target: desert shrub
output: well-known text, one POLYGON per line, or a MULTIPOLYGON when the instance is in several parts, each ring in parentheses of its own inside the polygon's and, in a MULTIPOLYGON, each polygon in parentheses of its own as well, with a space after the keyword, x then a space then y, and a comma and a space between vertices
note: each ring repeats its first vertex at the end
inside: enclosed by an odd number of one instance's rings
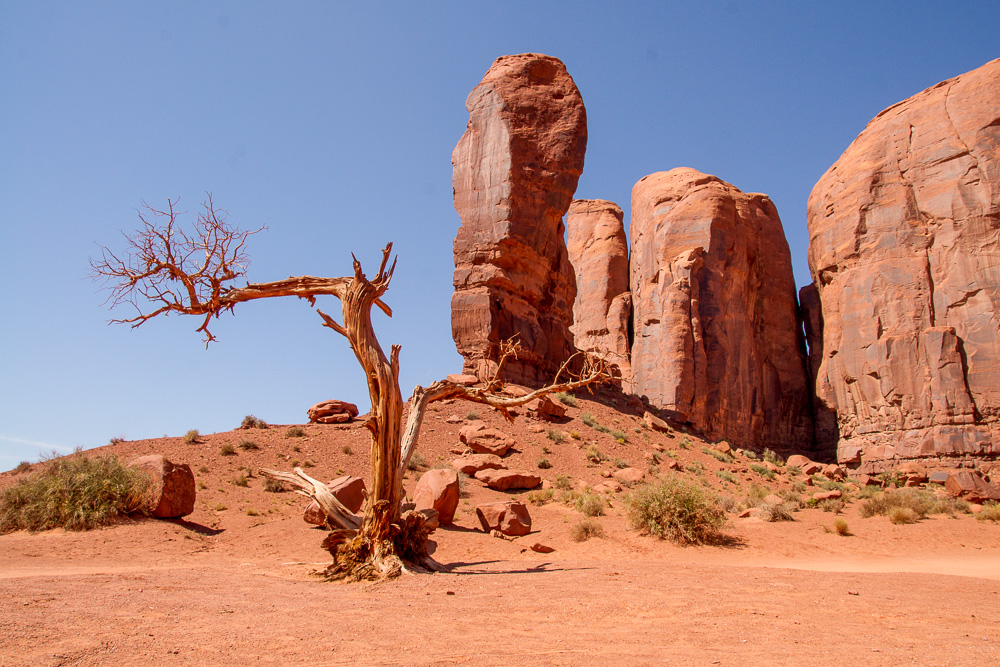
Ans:
POLYGON ((221 456, 233 456, 237 454, 236 450, 232 444, 227 443, 221 446, 219 451, 221 456))
POLYGON ((536 464, 539 469, 550 469, 552 466, 552 464, 548 458, 540 458, 536 464))
POLYGON ((787 466, 786 469, 790 476, 794 477, 802 474, 802 469, 797 466, 787 466))
POLYGON ((304 428, 300 426, 290 426, 285 432, 285 436, 290 438, 295 437, 306 437, 306 432, 304 428))
POLYGON ((695 544, 718 540, 720 530, 725 524, 725 512, 714 494, 676 476, 672 476, 653 484, 645 484, 629 492, 625 498, 629 521, 633 527, 660 538, 666 538, 682 543, 695 544))
POLYGON ((566 392, 559 392, 555 394, 555 395, 558 400, 564 404, 571 407, 576 407, 577 403, 576 398, 572 395, 566 392))
POLYGON ((260 429, 267 429, 269 424, 251 414, 246 416, 245 416, 241 424, 241 429, 251 429, 255 428, 260 429))
POLYGON ((115 437, 111 437, 109 441, 109 445, 116 445, 125 442, 125 438, 121 436, 113 436, 115 437))
POLYGON ((0 492, 0 533, 22 530, 37 531, 60 527, 70 530, 85 530, 112 523, 123 515, 149 512, 151 503, 152 477, 142 470, 122 463, 114 456, 90 458, 80 455, 50 460, 33 473, 18 478, 16 483, 0 492))
POLYGON ((717 497, 719 506, 727 513, 734 513, 741 509, 739 503, 735 497, 726 493, 720 493, 717 497))
POLYGON ((480 417, 477 411, 470 411, 465 414, 465 419, 472 421, 479 420, 480 417))
POLYGON ((231 480, 231 484, 242 487, 249 487, 249 477, 244 473, 239 476, 231 480))
POLYGON ((910 487, 891 488, 876 494, 861 503, 859 512, 863 519, 878 515, 889 516, 893 509, 902 508, 910 510, 915 516, 915 520, 924 517, 929 514, 936 514, 940 513, 953 514, 957 511, 966 511, 968 507, 967 503, 960 503, 950 498, 939 498, 934 494, 922 489, 910 487))
POLYGON ((300 466, 302 462, 298 459, 293 459, 288 462, 293 469, 300 466))
POLYGON ((248 439, 244 439, 237 445, 241 450, 248 451, 256 451, 261 448, 253 441, 248 439))
POLYGON ((625 444, 627 441, 627 434, 623 431, 615 429, 612 429, 608 431, 611 436, 617 441, 621 444, 625 444))
POLYGON ((806 489, 806 483, 799 481, 792 484, 791 490, 795 493, 800 494, 805 493, 806 489))
POLYGON ((894 506, 888 509, 887 515, 891 523, 899 525, 902 524, 913 524, 921 517, 915 510, 909 507, 899 506, 894 506))
POLYGON ((750 450, 744 450, 743 455, 747 458, 752 460, 756 460, 758 458, 756 453, 754 451, 750 450))
POLYGON ((255 517, 260 516, 262 516, 260 512, 252 508, 248 508, 246 511, 247 516, 255 517))
POLYGON ((846 504, 841 498, 828 498, 817 502, 816 507, 826 512, 831 512, 835 514, 838 514, 844 510, 846 504))
POLYGON ((32 467, 31 463, 27 461, 21 461, 18 465, 13 471, 18 474, 23 474, 31 471, 32 467))
POLYGON ((711 456, 721 463, 732 463, 735 459, 730 454, 706 447, 702 447, 700 451, 711 456))
POLYGON ((705 466, 701 463, 697 461, 694 461, 684 466, 684 470, 696 474, 700 474, 704 472, 705 466))
POLYGON ((229 508, 223 503, 218 503, 213 509, 216 511, 221 512, 221 511, 225 511, 229 508))
POLYGON ((426 461, 423 455, 419 452, 413 452, 407 464, 407 470, 416 471, 427 467, 426 461))
POLYGON ((560 444, 565 441, 565 436, 561 432, 554 430, 547 430, 547 438, 557 444, 560 444))
POLYGON ((590 445, 585 451, 585 457, 591 462, 596 464, 606 460, 606 456, 600 452, 596 445, 590 445))
POLYGON ((684 437, 684 438, 680 440, 678 444, 681 449, 689 449, 691 444, 690 440, 688 437, 684 437))
POLYGON ((619 469, 623 469, 629 467, 629 463, 627 460, 620 458, 616 458, 612 461, 614 466, 619 469))
POLYGON ((555 479, 554 483, 554 487, 561 490, 568 490, 572 489, 572 481, 569 475, 562 474, 558 474, 555 479))
POLYGON ((602 538, 605 534, 603 527, 596 519, 590 518, 586 518, 572 526, 570 533, 571 539, 576 542, 583 542, 593 537, 602 538))
POLYGON ((342 453, 346 455, 351 455, 353 454, 353 450, 349 444, 345 444, 341 449, 342 453))
POLYGON ((783 459, 773 451, 771 449, 765 448, 763 452, 763 457, 764 461, 771 463, 778 466, 783 466, 785 463, 784 459, 783 459))
POLYGON ((580 420, 586 425, 593 428, 598 423, 595 418, 591 413, 587 412, 582 412, 579 416, 580 420))
POLYGON ((538 490, 530 491, 527 495, 528 502, 533 505, 538 506, 544 505, 553 500, 554 494, 554 489, 540 489, 538 490))
POLYGON ((570 431, 569 435, 571 439, 579 440, 581 439, 581 435, 576 431, 570 431))
POLYGON ((758 507, 758 511, 757 516, 765 521, 771 522, 786 521, 794 521, 792 513, 797 506, 797 503, 794 504, 788 501, 775 502, 772 500, 762 502, 758 507))
POLYGON ((301 448, 297 445, 292 446, 292 450, 294 453, 298 453, 301 452, 301 448))
POLYGON ((730 471, 726 470, 717 470, 716 473, 717 477, 726 482, 732 484, 737 484, 738 482, 737 478, 730 471))
POLYGON ((850 536, 851 534, 848 524, 846 520, 842 518, 836 518, 833 524, 834 530, 838 535, 845 536, 850 536))
POLYGON ((747 505, 751 507, 757 507, 761 505, 764 499, 769 493, 768 489, 753 482, 747 491, 746 498, 747 505))
POLYGON ((307 469, 310 468, 315 467, 316 464, 311 460, 308 459, 303 462, 302 467, 307 469))
POLYGON ((989 520, 1000 523, 1000 504, 994 503, 987 504, 984 504, 981 511, 976 516, 977 520, 985 521, 989 520))
POLYGON ((889 487, 903 487, 906 482, 906 476, 900 472, 894 471, 885 471, 874 476, 880 482, 882 486, 889 487))
POLYGON ((591 517, 603 516, 605 514, 606 504, 604 500, 596 494, 589 492, 583 492, 576 500, 575 505, 576 509, 586 516, 591 517))
POLYGON ((197 444, 200 440, 200 432, 196 429, 192 429, 187 432, 183 437, 183 441, 187 444, 197 444))
POLYGON ((264 491, 272 493, 281 493, 287 490, 283 482, 282 481, 270 478, 265 478, 263 486, 264 491))
POLYGON ((203 465, 198 468, 198 472, 204 474, 208 473, 210 469, 206 466, 203 465))
POLYGON ((755 463, 750 466, 753 471, 768 480, 772 482, 775 478, 775 474, 769 469, 765 465, 755 463))

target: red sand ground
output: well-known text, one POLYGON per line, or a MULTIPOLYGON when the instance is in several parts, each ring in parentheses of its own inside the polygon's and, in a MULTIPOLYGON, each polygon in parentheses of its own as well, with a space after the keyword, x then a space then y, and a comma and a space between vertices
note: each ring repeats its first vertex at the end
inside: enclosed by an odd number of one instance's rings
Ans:
MULTIPOLYGON (((845 538, 829 531, 835 515, 810 508, 795 513, 795 522, 775 523, 733 517, 727 532, 739 541, 732 547, 682 547, 638 534, 627 526, 620 494, 612 497, 608 515, 599 519, 607 535, 581 543, 570 540, 570 529, 582 516, 561 502, 531 507, 533 534, 508 542, 479 531, 474 504, 509 496, 468 480, 454 528, 438 530, 436 558, 453 569, 447 574, 407 576, 382 584, 328 584, 309 574, 329 560, 319 545, 325 533, 300 521, 305 499, 289 493, 265 493, 257 476, 245 488, 230 481, 261 466, 290 469, 294 459, 316 462, 309 472, 324 480, 343 472, 367 476, 367 432, 354 425, 306 427, 306 438, 285 438, 285 427, 206 435, 200 444, 186 444, 179 438, 121 443, 97 451, 125 456, 158 452, 191 465, 202 486, 195 513, 181 521, 137 521, 85 533, 17 533, 0 536, 0 665, 228 665, 298 661, 321 665, 606 665, 838 665, 861 661, 868 665, 1000 665, 1000 524, 936 515, 913 525, 894 526, 885 518, 860 519, 855 502, 844 513, 853 535, 845 538), (221 457, 220 446, 253 439, 261 449, 221 457), (557 549, 542 555, 527 548, 537 541, 557 549)), ((706 481, 738 498, 751 483, 767 483, 741 458, 725 466, 702 452, 698 437, 645 431, 619 398, 604 394, 599 401, 580 397, 567 422, 545 428, 580 434, 559 444, 527 428, 534 423, 522 416, 509 426, 496 414, 464 402, 443 405, 427 419, 420 451, 430 467, 448 462, 461 424, 446 424, 446 417, 474 412, 515 436, 519 444, 507 465, 536 471, 538 458, 548 457, 554 466, 539 473, 550 481, 559 473, 593 485, 615 466, 587 463, 580 446, 593 442, 607 455, 645 469, 654 445, 662 445, 685 464, 701 463, 706 481), (584 410, 630 437, 624 446, 580 423, 584 410), (713 472, 723 467, 736 474, 739 485, 723 482, 713 472)), ((793 482, 785 472, 771 486, 785 489, 793 482)), ((14 474, 4 473, 0 485, 11 484, 14 474)))

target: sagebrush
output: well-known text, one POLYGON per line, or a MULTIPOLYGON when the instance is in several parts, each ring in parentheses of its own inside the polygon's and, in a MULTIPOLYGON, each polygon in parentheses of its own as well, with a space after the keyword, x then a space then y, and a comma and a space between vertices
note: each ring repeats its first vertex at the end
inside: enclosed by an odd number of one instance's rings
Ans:
POLYGON ((726 521, 725 512, 714 494, 677 476, 671 476, 656 483, 639 486, 625 496, 629 522, 633 527, 657 537, 688 544, 709 543, 717 541, 721 536, 720 532, 726 521))

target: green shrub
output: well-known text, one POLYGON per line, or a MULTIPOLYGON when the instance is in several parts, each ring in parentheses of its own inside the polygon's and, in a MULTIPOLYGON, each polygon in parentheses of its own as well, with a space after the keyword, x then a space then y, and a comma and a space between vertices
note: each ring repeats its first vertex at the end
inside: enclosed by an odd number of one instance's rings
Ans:
POLYGON ((738 482, 737 478, 730 471, 726 470, 717 470, 716 473, 717 477, 726 482, 732 484, 737 484, 738 482))
POLYGON ((22 530, 37 531, 60 527, 70 530, 85 530, 112 523, 122 516, 137 513, 148 513, 151 509, 152 477, 143 470, 123 464, 114 456, 88 458, 80 454, 51 460, 32 473, 18 478, 16 483, 0 492, 0 533, 22 530))
POLYGON ((540 489, 538 490, 530 491, 527 495, 528 502, 533 505, 538 506, 544 505, 553 500, 554 493, 553 489, 540 489))
POLYGON ((305 429, 300 426, 290 426, 285 432, 285 436, 290 438, 293 437, 305 437, 306 433, 305 429))
POLYGON ((251 414, 244 417, 240 428, 245 429, 251 429, 255 428, 260 429, 266 429, 269 427, 267 423, 251 414))
POLYGON ((577 498, 575 503, 576 509, 586 516, 591 517, 603 516, 605 514, 606 504, 604 500, 596 494, 589 492, 584 492, 577 498))
POLYGON ((571 439, 579 440, 581 439, 581 435, 576 431, 570 431, 569 435, 571 439))
POLYGON ((776 502, 772 501, 763 501, 758 507, 757 516, 765 521, 771 522, 786 521, 793 521, 794 519, 792 512, 798 505, 787 501, 776 502))
POLYGON ((253 441, 248 439, 244 439, 237 445, 241 450, 248 451, 256 451, 261 448, 253 441))
POLYGON ((542 458, 537 461, 537 467, 540 469, 550 469, 552 466, 552 464, 548 458, 542 458))
POLYGON ((553 430, 547 430, 547 438, 557 444, 560 444, 565 441, 565 436, 561 432, 553 430))
POLYGON ((684 438, 680 440, 678 444, 680 448, 685 450, 690 448, 691 442, 688 437, 684 437, 684 438))
POLYGON ((717 541, 720 536, 720 529, 726 524, 725 513, 715 495, 677 476, 672 476, 653 484, 645 484, 629 492, 625 498, 629 521, 633 527, 660 538, 666 538, 682 543, 693 544, 717 541))
POLYGON ((600 538, 605 535, 603 527, 596 519, 590 518, 586 518, 572 526, 570 533, 571 539, 576 542, 582 542, 594 537, 600 538))
POLYGON ((627 434, 623 431, 615 429, 612 429, 608 431, 611 436, 617 441, 621 444, 625 444, 627 441, 627 434))
POLYGON ((558 474, 555 479, 554 483, 554 487, 561 490, 568 490, 572 489, 572 481, 569 475, 562 474, 558 474))
POLYGON ((702 447, 700 451, 711 456, 721 463, 733 463, 735 460, 730 454, 706 447, 702 447))
POLYGON ((198 429, 192 429, 187 432, 183 437, 183 441, 187 444, 197 444, 200 440, 200 435, 198 429))
POLYGON ((227 444, 220 446, 220 455, 225 456, 233 456, 237 454, 235 449, 232 444, 227 444))
POLYGON ((773 451, 771 449, 765 448, 763 452, 763 457, 764 461, 769 462, 775 465, 779 466, 783 466, 785 462, 782 458, 773 451))
POLYGON ((750 450, 744 450, 743 454, 747 458, 752 460, 756 460, 758 458, 756 453, 754 451, 750 450))
POLYGON ((265 478, 263 487, 264 491, 272 493, 278 493, 285 492, 286 488, 283 482, 279 480, 271 478, 265 478))
POLYGON ((994 503, 987 504, 984 504, 982 510, 976 516, 977 519, 983 521, 989 520, 1000 523, 1000 504, 994 503))
POLYGON ((909 507, 899 506, 895 506, 888 509, 887 515, 891 523, 899 525, 902 524, 911 524, 916 522, 921 517, 915 510, 909 507))
POLYGON ((845 536, 850 536, 851 534, 848 524, 846 520, 842 518, 836 518, 833 525, 835 531, 838 535, 845 536))
POLYGON ((602 454, 596 445, 590 445, 585 451, 585 457, 592 463, 598 464, 606 460, 606 456, 602 454))
POLYGON ((704 472, 705 466, 701 463, 697 461, 694 461, 690 463, 685 465, 684 468, 685 471, 690 472, 694 474, 700 474, 704 472))
POLYGON ((577 407, 577 402, 576 398, 572 395, 566 392, 559 392, 555 394, 555 395, 558 400, 564 404, 571 407, 577 407))
POLYGON ((593 428, 598 423, 592 414, 588 412, 582 412, 579 416, 580 420, 586 425, 593 428))
POLYGON ((775 474, 769 469, 765 465, 755 463, 750 466, 752 470, 766 479, 772 482, 775 478, 775 474))

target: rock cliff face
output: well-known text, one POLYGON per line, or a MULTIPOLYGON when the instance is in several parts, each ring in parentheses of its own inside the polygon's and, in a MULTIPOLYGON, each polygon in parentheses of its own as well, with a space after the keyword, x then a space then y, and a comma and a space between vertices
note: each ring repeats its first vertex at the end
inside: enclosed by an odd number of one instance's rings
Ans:
POLYGON ((464 371, 485 378, 496 372, 497 342, 518 335, 524 349, 517 360, 505 361, 503 378, 515 383, 534 384, 550 381, 561 363, 573 353, 572 306, 575 296, 575 278, 567 256, 562 219, 570 204, 583 168, 587 136, 585 108, 579 92, 561 60, 544 55, 523 54, 499 57, 465 102, 470 114, 467 130, 452 153, 454 204, 463 222, 454 241, 455 272, 452 305, 452 332, 459 352, 465 358, 464 371))
POLYGON ((810 449, 813 438, 805 359, 798 320, 790 254, 775 206, 764 194, 746 194, 717 178, 692 169, 682 168, 646 176, 632 188, 631 275, 634 336, 631 361, 634 394, 645 395, 653 404, 679 412, 711 438, 725 438, 733 445, 801 450, 810 449))
POLYGON ((570 206, 566 221, 569 258, 575 271, 576 285, 576 299, 573 306, 574 323, 571 329, 577 349, 596 353, 619 367, 624 391, 630 391, 630 344, 631 296, 629 290, 628 244, 624 228, 622 211, 614 202, 600 200, 574 200, 570 206))
POLYGON ((1000 99, 1000 59, 939 84, 879 113, 820 180, 808 200, 809 264, 822 308, 822 357, 815 373, 818 399, 837 414, 840 461, 879 471, 899 459, 922 457, 962 457, 1000 453, 1000 331, 1000 99))

